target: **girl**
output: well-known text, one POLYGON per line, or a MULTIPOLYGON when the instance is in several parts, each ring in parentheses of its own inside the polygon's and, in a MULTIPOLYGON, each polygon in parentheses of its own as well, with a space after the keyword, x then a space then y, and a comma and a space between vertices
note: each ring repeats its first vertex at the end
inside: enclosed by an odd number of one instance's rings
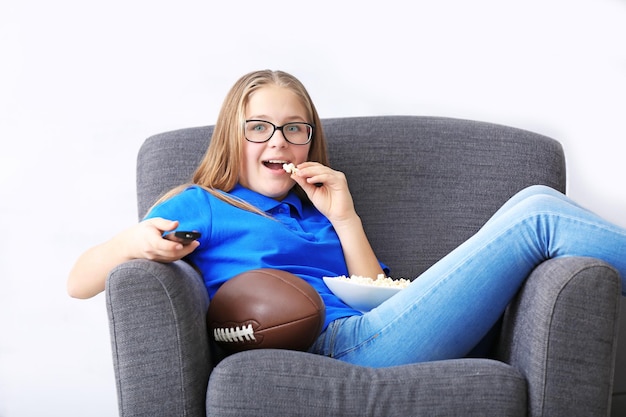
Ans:
POLYGON ((229 278, 249 269, 270 268, 286 270, 308 281, 320 294, 326 305, 325 329, 309 351, 365 366, 387 366, 465 356, 482 338, 499 318, 530 272, 545 259, 564 256, 591 256, 610 262, 624 278, 626 271, 626 230, 609 223, 582 208, 557 191, 541 186, 527 187, 506 203, 478 233, 417 278, 409 287, 365 315, 342 303, 323 283, 322 276, 355 275, 375 277, 388 271, 373 253, 353 204, 345 175, 328 167, 325 138, 317 112, 304 86, 291 75, 278 71, 257 71, 243 76, 230 90, 220 112, 207 153, 189 183, 171 191, 153 207, 143 221, 84 253, 77 261, 68 279, 68 291, 73 297, 88 298, 104 290, 107 273, 118 264, 138 257, 168 263, 185 257, 201 271, 210 297, 229 278), (169 233, 176 230, 197 230, 203 237, 187 245, 169 239, 169 233), (298 169, 288 175, 282 164, 294 164, 298 169))

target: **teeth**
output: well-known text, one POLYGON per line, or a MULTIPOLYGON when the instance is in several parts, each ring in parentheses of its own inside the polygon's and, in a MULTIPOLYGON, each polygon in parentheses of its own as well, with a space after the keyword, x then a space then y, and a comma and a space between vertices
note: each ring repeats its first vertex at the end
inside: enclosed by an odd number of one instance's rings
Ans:
POLYGON ((280 160, 270 160, 266 161, 267 163, 278 164, 286 164, 287 162, 288 161, 280 160))

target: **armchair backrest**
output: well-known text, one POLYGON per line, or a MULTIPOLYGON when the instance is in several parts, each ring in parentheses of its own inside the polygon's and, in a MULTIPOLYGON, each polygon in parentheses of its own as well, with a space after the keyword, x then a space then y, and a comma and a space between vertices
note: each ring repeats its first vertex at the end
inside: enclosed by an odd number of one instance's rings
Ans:
MULTIPOLYGON (((326 119, 322 121, 329 145, 331 165, 346 174, 356 207, 374 249, 380 259, 391 267, 391 276, 410 278, 418 275, 470 236, 512 195, 529 185, 543 184, 565 192, 565 159, 560 143, 548 137, 524 130, 490 123, 450 118, 415 116, 377 116, 326 119)), ((188 180, 206 151, 213 128, 208 126, 183 129, 156 135, 147 139, 139 151, 137 167, 138 210, 140 218, 163 193, 188 180)))

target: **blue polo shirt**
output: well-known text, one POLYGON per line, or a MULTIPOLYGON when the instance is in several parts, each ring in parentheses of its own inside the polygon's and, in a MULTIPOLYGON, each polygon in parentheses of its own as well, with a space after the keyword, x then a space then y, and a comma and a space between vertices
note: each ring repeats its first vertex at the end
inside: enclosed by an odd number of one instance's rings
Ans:
POLYGON ((323 276, 349 275, 339 239, 328 219, 309 203, 304 204, 293 191, 281 202, 237 185, 230 194, 251 204, 268 214, 270 218, 238 208, 219 199, 200 187, 193 186, 153 208, 145 218, 159 217, 180 222, 179 230, 195 230, 201 232, 200 245, 189 257, 190 261, 201 270, 210 298, 225 281, 244 271, 262 268, 271 268, 288 271, 302 278, 314 287, 322 297, 326 307, 326 319, 324 329, 332 320, 361 313, 349 307, 336 297, 323 282, 323 276))

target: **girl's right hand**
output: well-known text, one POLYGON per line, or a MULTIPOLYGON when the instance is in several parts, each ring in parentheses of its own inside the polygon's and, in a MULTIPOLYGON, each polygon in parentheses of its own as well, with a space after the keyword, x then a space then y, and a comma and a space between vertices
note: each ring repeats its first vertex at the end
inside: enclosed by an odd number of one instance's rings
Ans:
POLYGON ((196 240, 187 245, 163 238, 163 233, 175 230, 178 226, 180 222, 159 218, 152 218, 141 222, 122 233, 118 237, 120 244, 127 245, 128 251, 130 258, 148 259, 160 262, 172 262, 183 258, 195 250, 201 244, 196 240))

